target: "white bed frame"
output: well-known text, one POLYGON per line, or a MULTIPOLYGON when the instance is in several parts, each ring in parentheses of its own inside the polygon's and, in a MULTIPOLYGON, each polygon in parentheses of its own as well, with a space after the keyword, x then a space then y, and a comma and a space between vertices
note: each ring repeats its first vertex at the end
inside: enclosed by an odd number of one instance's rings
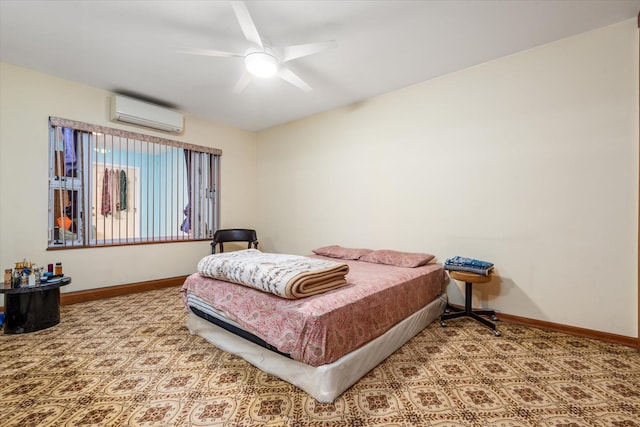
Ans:
POLYGON ((261 347, 199 317, 191 312, 187 315, 186 325, 191 334, 199 335, 220 349, 239 356, 261 370, 299 387, 318 401, 325 403, 332 402, 356 382, 441 315, 447 303, 447 297, 444 293, 422 309, 400 322, 384 334, 332 363, 314 367, 291 359, 261 347))

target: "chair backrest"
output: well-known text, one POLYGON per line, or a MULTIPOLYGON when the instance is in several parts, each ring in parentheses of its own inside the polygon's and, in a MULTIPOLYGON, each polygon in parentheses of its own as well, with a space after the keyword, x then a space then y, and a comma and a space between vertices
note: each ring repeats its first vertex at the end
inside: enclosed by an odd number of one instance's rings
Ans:
POLYGON ((258 240, 256 231, 252 229, 219 229, 214 234, 213 241, 211 242, 212 250, 212 254, 216 254, 216 246, 220 245, 220 252, 224 252, 223 242, 229 242, 244 241, 248 243, 248 248, 254 247, 256 250, 258 247, 258 240))

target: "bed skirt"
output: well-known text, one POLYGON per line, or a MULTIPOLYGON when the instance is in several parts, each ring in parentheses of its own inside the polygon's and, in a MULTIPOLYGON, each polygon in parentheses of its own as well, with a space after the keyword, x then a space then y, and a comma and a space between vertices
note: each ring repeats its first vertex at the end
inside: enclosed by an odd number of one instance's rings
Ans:
POLYGON ((356 382, 441 315, 447 303, 447 297, 445 293, 426 306, 402 321, 382 335, 332 363, 314 367, 291 359, 261 347, 246 340, 189 312, 187 316, 186 325, 191 334, 199 335, 222 350, 242 358, 261 370, 297 386, 319 402, 328 403, 332 402, 356 382))

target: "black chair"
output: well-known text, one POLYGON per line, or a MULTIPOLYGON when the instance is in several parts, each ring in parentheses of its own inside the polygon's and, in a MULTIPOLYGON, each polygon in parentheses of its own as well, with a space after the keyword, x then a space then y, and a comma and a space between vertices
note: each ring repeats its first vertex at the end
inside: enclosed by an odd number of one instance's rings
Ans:
POLYGON ((256 249, 258 248, 258 241, 256 231, 252 229, 219 229, 214 233, 214 237, 211 243, 212 249, 212 254, 216 254, 216 246, 220 245, 220 253, 224 252, 223 242, 231 242, 244 241, 248 242, 248 250, 252 247, 256 249))

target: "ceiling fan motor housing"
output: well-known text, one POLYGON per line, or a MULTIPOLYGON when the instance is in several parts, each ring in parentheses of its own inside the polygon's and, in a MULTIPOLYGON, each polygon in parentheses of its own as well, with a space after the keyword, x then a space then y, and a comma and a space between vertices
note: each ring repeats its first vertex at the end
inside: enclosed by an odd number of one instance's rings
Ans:
POLYGON ((257 77, 264 78, 270 77, 276 74, 279 64, 275 57, 269 53, 265 52, 253 52, 247 54, 244 59, 246 68, 248 72, 257 77))

